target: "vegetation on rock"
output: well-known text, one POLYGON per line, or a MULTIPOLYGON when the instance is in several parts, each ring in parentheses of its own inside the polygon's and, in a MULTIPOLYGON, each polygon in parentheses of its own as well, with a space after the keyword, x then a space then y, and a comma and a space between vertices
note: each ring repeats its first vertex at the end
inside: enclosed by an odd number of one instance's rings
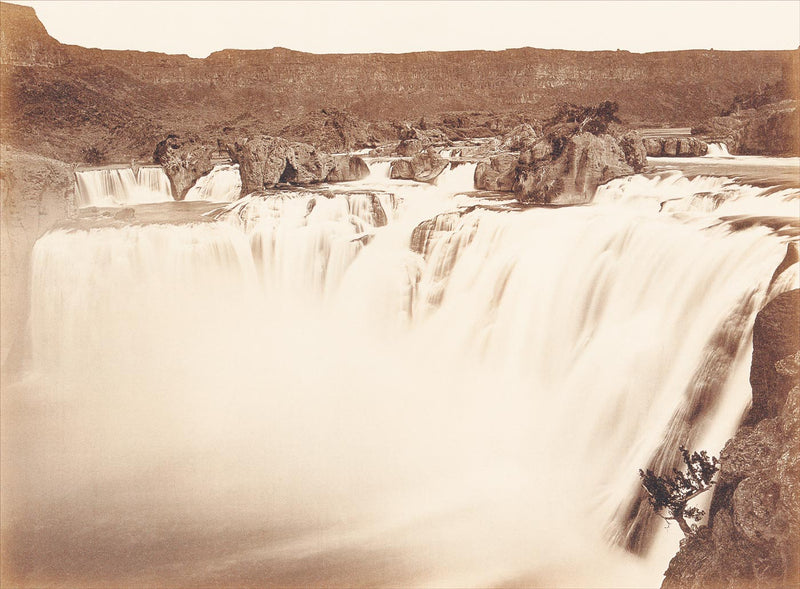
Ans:
POLYGON ((668 521, 675 520, 685 535, 689 536, 696 532, 696 524, 690 525, 687 520, 700 521, 705 514, 704 510, 687 505, 690 501, 711 488, 714 483, 713 478, 719 469, 719 460, 715 457, 709 457, 706 451, 691 453, 681 445, 680 450, 686 468, 685 472, 673 469, 673 476, 658 476, 651 470, 639 471, 643 488, 648 492, 648 500, 656 514, 668 521), (664 511, 668 512, 669 516, 661 515, 664 511))

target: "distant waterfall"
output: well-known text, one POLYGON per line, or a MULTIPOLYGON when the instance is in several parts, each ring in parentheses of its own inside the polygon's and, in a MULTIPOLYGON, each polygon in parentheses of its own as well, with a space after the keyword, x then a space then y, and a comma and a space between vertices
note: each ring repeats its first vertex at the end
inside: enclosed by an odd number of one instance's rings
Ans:
POLYGON ((734 157, 729 153, 726 143, 708 143, 708 151, 705 157, 716 158, 730 158, 734 157))
POLYGON ((173 200, 169 179, 160 166, 141 166, 136 174, 131 167, 117 168, 109 168, 76 171, 77 192, 80 207, 93 206, 121 206, 137 204, 169 201, 173 200))
MULTIPOLYGON (((336 191, 295 189, 248 196, 219 208, 202 221, 53 231, 38 239, 33 254, 31 321, 34 367, 46 386, 39 394, 48 415, 70 416, 66 422, 36 424, 36 477, 24 490, 32 521, 51 521, 68 549, 89 553, 101 540, 122 551, 166 551, 164 563, 187 563, 197 584, 243 585, 247 574, 269 575, 285 566, 325 573, 344 566, 354 583, 441 586, 520 584, 542 586, 656 586, 681 537, 678 529, 636 528, 653 546, 643 557, 634 556, 609 539, 633 533, 623 515, 640 488, 637 472, 683 439, 716 454, 734 429, 750 395, 747 377, 750 326, 790 238, 762 225, 735 227, 726 215, 760 202, 766 210, 785 211, 798 195, 741 186, 728 179, 634 176, 607 184, 592 206, 504 211, 493 201, 468 197, 475 165, 448 168, 434 185, 390 180, 382 164, 372 164, 370 177, 336 191), (190 536, 184 552, 135 527, 143 514, 179 539, 182 530, 215 530, 204 541, 227 550, 206 558, 190 536), (683 419, 701 396, 707 402, 701 419, 683 419), (717 206, 694 205, 707 191, 719 196, 717 206), (714 379, 702 379, 711 365, 714 379)), ((176 584, 186 583, 186 569, 175 568, 176 584)))
POLYGON ((188 192, 184 200, 191 201, 229 202, 239 198, 242 185, 238 164, 233 165, 217 165, 207 174, 199 178, 194 185, 188 192))

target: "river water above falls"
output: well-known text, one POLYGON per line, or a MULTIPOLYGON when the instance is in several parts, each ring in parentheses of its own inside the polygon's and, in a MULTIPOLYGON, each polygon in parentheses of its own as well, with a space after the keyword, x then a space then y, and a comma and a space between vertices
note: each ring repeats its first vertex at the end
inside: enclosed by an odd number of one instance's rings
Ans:
MULTIPOLYGON (((3 557, 27 585, 164 587, 181 586, 657 586, 681 536, 676 526, 644 525, 629 514, 639 492, 638 472, 676 440, 717 454, 748 404, 749 337, 754 315, 766 300, 797 281, 796 265, 769 284, 797 228, 798 189, 759 189, 727 179, 685 176, 677 171, 618 180, 600 188, 595 205, 517 210, 500 198, 470 198, 474 165, 455 166, 432 185, 388 179, 388 164, 375 162, 368 179, 319 189, 278 190, 201 210, 186 202, 153 205, 137 223, 70 227, 49 232, 34 247, 31 292, 31 359, 23 376, 3 392, 3 557), (184 217, 154 222, 173 205, 183 205, 184 217)), ((236 179, 227 174, 196 189, 197 200, 231 191, 236 179)))

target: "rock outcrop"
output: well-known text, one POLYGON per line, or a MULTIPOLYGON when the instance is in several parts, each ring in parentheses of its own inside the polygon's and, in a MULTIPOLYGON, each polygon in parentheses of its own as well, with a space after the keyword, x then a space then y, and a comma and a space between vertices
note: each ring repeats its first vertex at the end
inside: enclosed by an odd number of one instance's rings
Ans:
POLYGON ((228 146, 228 151, 239 166, 242 183, 242 195, 274 187, 280 183, 304 185, 324 182, 334 167, 334 157, 305 143, 291 142, 282 138, 262 135, 228 146))
POLYGON ((414 180, 420 182, 431 182, 449 166, 449 161, 439 156, 433 148, 429 148, 425 151, 417 154, 409 160, 396 160, 392 161, 390 169, 390 177, 393 179, 405 179, 414 180))
POLYGON ((500 147, 505 150, 520 151, 532 145, 540 135, 532 125, 528 123, 523 123, 514 128, 502 136, 500 147))
POLYGON ((154 162, 162 166, 170 181, 173 197, 181 202, 198 178, 210 172, 213 168, 212 156, 217 150, 216 146, 212 146, 195 136, 182 137, 172 134, 157 144, 153 156, 154 162))
POLYGON ((718 588, 757 589, 772 587, 795 587, 800 585, 800 385, 800 289, 780 294, 760 311, 756 319, 751 377, 753 388, 753 405, 743 424, 721 452, 719 477, 710 511, 709 525, 683 541, 679 553, 671 560, 661 589, 693 589, 718 588))
POLYGON ((516 198, 522 202, 532 202, 544 204, 582 204, 590 202, 598 186, 615 178, 639 171, 629 163, 625 152, 617 139, 609 134, 597 135, 589 133, 579 133, 572 135, 554 134, 541 140, 521 153, 513 188, 516 198))
POLYGON ((728 116, 712 118, 705 132, 710 141, 724 142, 731 154, 783 156, 800 156, 800 109, 798 101, 789 99, 780 102, 764 105, 754 109, 749 109, 734 113, 728 116))
POLYGON ((518 154, 510 153, 495 156, 479 162, 476 167, 474 177, 474 182, 475 188, 480 190, 501 191, 511 191, 514 184, 517 164, 519 158, 518 154))
POLYGON ((707 154, 708 150, 708 145, 702 140, 692 137, 649 137, 644 139, 644 145, 646 149, 646 153, 648 157, 699 157, 707 154))
POLYGON ((326 178, 326 182, 344 182, 360 180, 369 176, 370 172, 369 167, 361 157, 346 155, 335 155, 333 158, 333 167, 328 174, 326 178))

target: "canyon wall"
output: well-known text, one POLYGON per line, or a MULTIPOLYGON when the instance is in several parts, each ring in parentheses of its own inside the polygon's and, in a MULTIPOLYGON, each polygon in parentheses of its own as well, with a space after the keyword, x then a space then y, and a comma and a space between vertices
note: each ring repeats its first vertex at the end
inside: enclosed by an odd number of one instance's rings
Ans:
POLYGON ((317 55, 276 48, 265 50, 223 50, 204 59, 144 52, 90 49, 62 44, 49 36, 31 8, 1 3, 3 22, 0 40, 4 134, 13 142, 25 146, 38 141, 49 155, 69 156, 77 149, 72 136, 77 128, 87 142, 104 142, 111 133, 130 154, 145 154, 142 144, 152 145, 168 131, 198 131, 209 125, 234 125, 246 119, 272 133, 293 117, 322 108, 342 108, 369 119, 412 118, 450 111, 541 112, 561 101, 588 104, 609 100, 619 102, 621 116, 634 120, 683 125, 715 116, 739 94, 784 80, 797 87, 800 51, 755 51, 733 52, 705 50, 637 54, 624 51, 583 52, 526 48, 491 51, 424 52, 420 53, 317 55))

